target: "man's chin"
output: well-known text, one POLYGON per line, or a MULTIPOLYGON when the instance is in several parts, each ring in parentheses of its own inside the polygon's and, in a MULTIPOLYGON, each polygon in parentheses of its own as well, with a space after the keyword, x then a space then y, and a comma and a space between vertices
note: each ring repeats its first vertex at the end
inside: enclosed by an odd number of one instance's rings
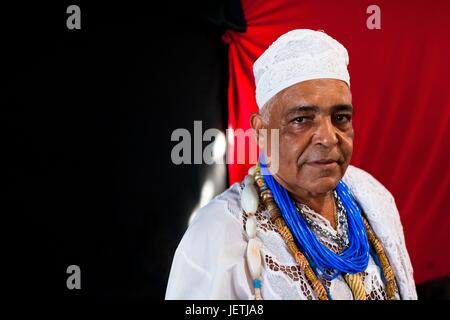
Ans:
POLYGON ((334 176, 327 176, 325 177, 320 177, 316 179, 315 180, 309 191, 312 193, 319 194, 324 194, 329 192, 335 189, 340 180, 338 177, 334 176))

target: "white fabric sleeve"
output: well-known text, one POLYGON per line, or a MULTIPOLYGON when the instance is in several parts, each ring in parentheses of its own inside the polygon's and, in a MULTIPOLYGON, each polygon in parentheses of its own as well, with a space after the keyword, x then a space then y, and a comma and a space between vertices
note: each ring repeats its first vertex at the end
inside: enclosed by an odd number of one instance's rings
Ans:
POLYGON ((223 299, 252 299, 251 283, 245 261, 246 243, 241 225, 233 216, 226 212, 227 206, 225 201, 215 199, 199 211, 196 217, 186 232, 176 251, 173 261, 166 293, 166 299, 170 300, 223 299))

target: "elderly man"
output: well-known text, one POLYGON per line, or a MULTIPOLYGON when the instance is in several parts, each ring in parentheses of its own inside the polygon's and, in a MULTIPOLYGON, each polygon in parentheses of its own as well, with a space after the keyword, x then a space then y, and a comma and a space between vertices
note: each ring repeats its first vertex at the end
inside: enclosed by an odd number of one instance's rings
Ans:
POLYGON ((259 164, 251 169, 243 182, 232 186, 201 209, 184 236, 175 254, 166 295, 167 299, 356 299, 417 299, 410 259, 406 250, 401 222, 393 197, 379 182, 368 173, 350 165, 354 134, 352 124, 353 107, 349 81, 347 51, 340 43, 322 32, 302 29, 289 32, 277 39, 254 64, 256 84, 256 100, 261 112, 252 115, 250 121, 262 150, 259 164), (276 129, 279 138, 275 145, 266 143, 267 139, 276 129), (275 167, 273 153, 276 148, 278 161, 275 167))

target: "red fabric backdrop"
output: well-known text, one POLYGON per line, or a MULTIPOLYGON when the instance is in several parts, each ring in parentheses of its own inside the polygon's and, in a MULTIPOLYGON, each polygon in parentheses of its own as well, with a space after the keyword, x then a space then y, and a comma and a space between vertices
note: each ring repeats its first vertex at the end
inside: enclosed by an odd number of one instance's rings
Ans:
MULTIPOLYGON (((415 270, 415 278, 418 283, 441 276, 450 274, 450 215, 449 186, 450 176, 448 168, 450 161, 449 125, 450 113, 450 1, 373 1, 255 0, 241 0, 248 27, 245 33, 227 32, 223 38, 229 45, 229 128, 249 129, 249 115, 257 109, 254 93, 253 63, 259 56, 278 36, 292 29, 305 28, 324 31, 342 43, 349 51, 351 86, 356 112, 354 116, 355 140, 352 164, 370 172, 393 193, 400 211, 408 247, 415 270), (366 8, 372 4, 378 5, 381 10, 381 30, 369 30, 366 26, 367 17, 366 8)), ((230 183, 241 180, 247 171, 248 165, 229 164, 230 183)), ((235 144, 230 143, 228 148, 236 148, 235 144)))

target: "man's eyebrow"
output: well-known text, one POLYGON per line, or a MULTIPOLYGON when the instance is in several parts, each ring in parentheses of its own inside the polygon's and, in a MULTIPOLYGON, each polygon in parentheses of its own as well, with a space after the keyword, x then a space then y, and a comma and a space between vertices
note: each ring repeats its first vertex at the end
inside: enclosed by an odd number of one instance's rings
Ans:
MULTIPOLYGON (((293 107, 287 111, 286 116, 290 116, 291 115, 302 112, 312 112, 316 113, 320 111, 319 107, 315 105, 301 105, 293 107)), ((332 106, 332 108, 331 108, 333 112, 345 111, 354 112, 354 108, 352 104, 339 104, 332 106)))
POLYGON ((289 116, 289 115, 301 112, 319 112, 320 108, 318 106, 312 105, 300 105, 292 108, 287 111, 286 115, 289 116))
POLYGON ((353 105, 349 104, 337 104, 339 105, 334 105, 332 108, 334 112, 343 111, 348 111, 353 112, 354 110, 354 109, 353 105))

